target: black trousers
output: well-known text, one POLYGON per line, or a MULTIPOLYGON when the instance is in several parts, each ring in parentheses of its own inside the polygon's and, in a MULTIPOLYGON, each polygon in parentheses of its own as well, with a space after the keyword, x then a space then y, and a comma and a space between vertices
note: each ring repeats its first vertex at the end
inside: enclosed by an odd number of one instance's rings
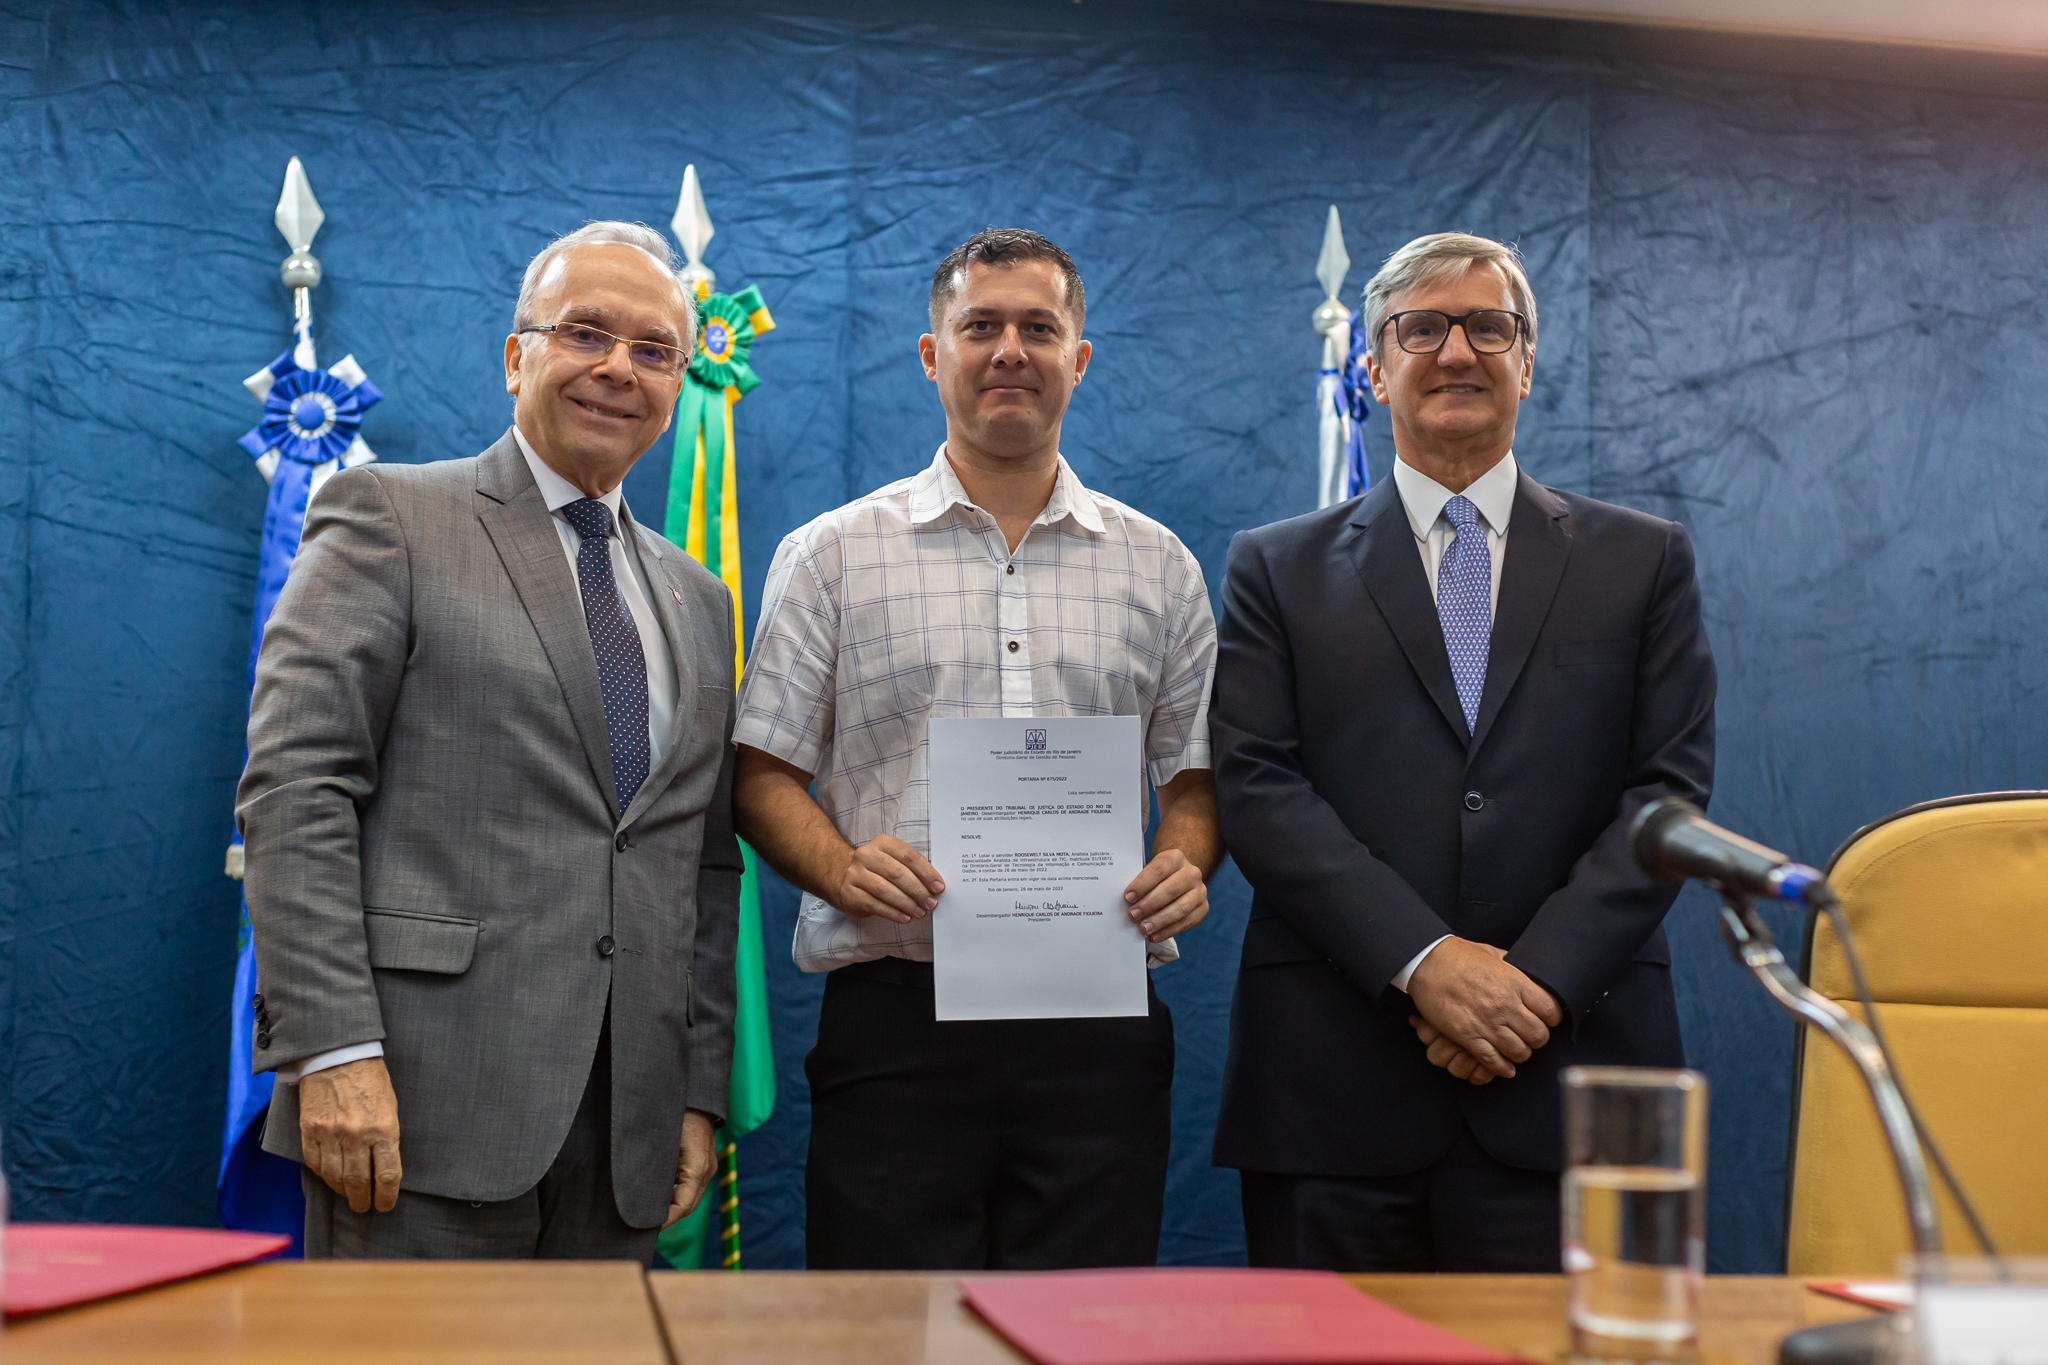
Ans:
POLYGON ((401 1189, 393 1211, 357 1213, 310 1168, 300 1168, 306 1203, 306 1258, 567 1259, 628 1259, 645 1264, 653 1253, 660 1229, 629 1227, 618 1212, 611 1167, 611 1030, 608 1010, 586 1087, 560 1152, 536 1186, 519 1196, 503 1201, 470 1201, 401 1189))
POLYGON ((1448 1155, 1424 1171, 1393 1177, 1328 1177, 1242 1171, 1242 1196, 1249 1264, 1255 1267, 1320 1269, 1348 1272, 1428 1272, 1556 1273, 1560 1271, 1561 1191, 1559 1174, 1510 1167, 1488 1155, 1468 1130, 1448 1155))
POLYGON ((833 970, 828 976, 817 1044, 805 1062, 813 1101, 807 1172, 807 1265, 813 1269, 1018 1270, 1155 1264, 1167 1166, 1174 1048, 1170 1013, 1153 994, 1148 1017, 935 1022, 932 966, 891 958, 833 970))

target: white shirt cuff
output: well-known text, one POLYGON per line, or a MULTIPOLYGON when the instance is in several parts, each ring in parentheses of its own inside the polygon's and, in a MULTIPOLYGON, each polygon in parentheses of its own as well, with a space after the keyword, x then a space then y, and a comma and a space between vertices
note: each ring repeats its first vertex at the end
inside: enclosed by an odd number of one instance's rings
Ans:
POLYGON ((1406 992, 1413 973, 1431 952, 1451 935, 1445 935, 1432 942, 1414 956, 1394 977, 1391 984, 1397 989, 1406 992))
POLYGON ((277 1081, 289 1085, 295 1085, 306 1076, 316 1072, 366 1058, 384 1056, 381 1041, 371 1041, 326 1051, 277 1068, 275 1073, 277 1081))

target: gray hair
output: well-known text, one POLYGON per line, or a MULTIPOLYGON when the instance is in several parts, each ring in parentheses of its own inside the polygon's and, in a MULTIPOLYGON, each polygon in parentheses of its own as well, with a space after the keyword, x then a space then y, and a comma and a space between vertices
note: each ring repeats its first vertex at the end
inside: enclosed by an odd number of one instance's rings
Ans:
POLYGON ((691 302, 682 345, 686 353, 694 353, 697 320, 694 297, 682 279, 677 255, 664 234, 644 224, 612 220, 594 221, 555 239, 533 258, 526 269, 516 304, 513 322, 514 331, 535 321, 533 314, 534 300, 541 282, 554 261, 568 251, 583 245, 620 244, 638 248, 652 257, 676 281, 686 300, 691 302))
POLYGON ((1450 232, 1420 236, 1391 254, 1365 287, 1361 304, 1362 324, 1369 332, 1373 354, 1383 360, 1382 335, 1393 296, 1422 286, 1459 279, 1476 263, 1492 264, 1507 280, 1517 310, 1525 319, 1525 337, 1532 350, 1537 334, 1537 310, 1518 247, 1474 235, 1450 232))

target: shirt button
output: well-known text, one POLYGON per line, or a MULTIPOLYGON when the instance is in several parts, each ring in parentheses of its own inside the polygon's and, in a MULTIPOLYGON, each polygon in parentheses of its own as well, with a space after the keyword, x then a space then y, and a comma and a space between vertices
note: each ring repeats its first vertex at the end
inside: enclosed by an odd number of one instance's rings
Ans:
POLYGON ((611 957, 615 951, 615 942, 609 934, 598 938, 595 947, 601 957, 611 957))
POLYGON ((1014 653, 1020 649, 1019 642, 1015 640, 1008 641, 1007 648, 1009 652, 1014 653))
POLYGON ((1015 564, 1011 564, 1006 567, 1006 574, 1014 575, 1015 571, 1015 564))
POLYGON ((626 833, 620 832, 616 837, 614 843, 615 851, 622 853, 628 848, 628 837, 626 833))
POLYGON ((1467 809, 1475 812, 1481 810, 1484 804, 1484 799, 1481 794, 1475 791, 1466 793, 1464 797, 1464 803, 1467 809))

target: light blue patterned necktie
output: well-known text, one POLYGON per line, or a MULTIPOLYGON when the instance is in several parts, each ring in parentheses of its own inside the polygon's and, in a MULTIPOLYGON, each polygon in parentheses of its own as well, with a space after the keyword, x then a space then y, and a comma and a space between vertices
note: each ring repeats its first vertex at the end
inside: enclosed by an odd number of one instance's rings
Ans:
POLYGON ((1463 495, 1453 495, 1445 505, 1441 514, 1456 530, 1456 538, 1441 557, 1437 579, 1437 608, 1460 704, 1470 732, 1475 730, 1486 675, 1492 619, 1490 546, 1475 505, 1463 495))

